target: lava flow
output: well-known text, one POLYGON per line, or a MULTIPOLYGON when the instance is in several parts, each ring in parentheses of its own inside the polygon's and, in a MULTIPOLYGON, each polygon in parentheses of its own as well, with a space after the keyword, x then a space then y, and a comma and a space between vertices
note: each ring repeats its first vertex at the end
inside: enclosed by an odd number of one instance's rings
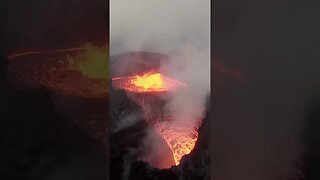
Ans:
POLYGON ((126 91, 139 93, 154 92, 159 92, 172 91, 177 90, 180 86, 185 87, 186 87, 186 85, 180 82, 167 77, 159 73, 151 73, 149 72, 142 75, 143 76, 138 75, 127 77, 121 77, 113 78, 112 80, 113 86, 117 88, 126 90, 126 91))
POLYGON ((127 77, 113 78, 112 81, 113 87, 126 90, 128 96, 141 106, 144 113, 144 117, 148 124, 155 128, 156 132, 166 141, 172 152, 175 163, 175 165, 179 165, 180 161, 183 156, 189 154, 194 149, 198 136, 198 129, 201 123, 202 118, 198 118, 198 120, 193 120, 197 118, 190 119, 190 117, 176 117, 172 115, 164 113, 158 102, 164 100, 159 97, 169 92, 178 91, 187 87, 185 84, 167 77, 160 73, 149 73, 151 72, 143 74, 142 76, 139 75, 127 77))
POLYGON ((164 87, 164 82, 161 74, 159 73, 156 73, 152 74, 144 74, 142 77, 138 75, 132 80, 132 83, 137 86, 142 87, 144 89, 163 89, 164 87))
POLYGON ((180 161, 183 156, 188 154, 194 149, 196 142, 198 138, 198 129, 201 124, 201 120, 199 119, 195 121, 184 118, 179 119, 167 118, 167 120, 163 120, 158 122, 155 126, 156 131, 164 138, 171 150, 172 150, 176 166, 177 165, 179 165, 180 161))

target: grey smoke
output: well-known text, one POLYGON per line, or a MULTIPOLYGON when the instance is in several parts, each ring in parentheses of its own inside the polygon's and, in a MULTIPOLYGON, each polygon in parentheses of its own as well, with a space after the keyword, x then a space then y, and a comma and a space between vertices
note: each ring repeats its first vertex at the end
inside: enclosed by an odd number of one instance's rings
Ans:
POLYGON ((155 51, 161 53, 170 54, 177 51, 183 45, 190 44, 200 49, 204 49, 209 50, 210 36, 209 38, 210 14, 210 0, 204 0, 199 1, 189 0, 175 0, 177 1, 163 0, 159 1, 155 0, 137 0, 133 1, 127 0, 112 0, 110 4, 110 54, 116 54, 128 51, 155 51))
POLYGON ((128 149, 128 153, 124 155, 123 159, 124 161, 123 166, 123 170, 122 179, 125 180, 131 180, 129 179, 130 173, 132 160, 132 156, 133 157, 136 155, 137 151, 138 150, 134 149, 130 148, 132 149, 128 149))
POLYGON ((132 112, 128 114, 120 114, 119 121, 118 121, 114 124, 110 130, 113 133, 115 133, 119 131, 128 127, 132 126, 142 120, 143 118, 141 113, 133 112, 132 112))
MULTIPOLYGON (((210 0, 203 0, 199 1, 191 0, 134 0, 113 0, 110 3, 110 55, 133 51, 147 51, 168 54, 172 59, 171 63, 161 65, 160 70, 169 76, 185 83, 188 87, 187 91, 172 96, 167 101, 165 108, 169 112, 175 117, 192 117, 187 119, 195 123, 196 118, 200 117, 205 110, 206 99, 210 93, 210 0)), ((150 132, 145 140, 156 139, 150 137, 150 132)), ((160 153, 155 151, 154 153, 160 153)))
POLYGON ((166 142, 158 135, 156 133, 153 129, 149 128, 147 129, 146 130, 146 136, 143 140, 141 146, 142 147, 139 147, 140 156, 138 156, 138 160, 142 161, 147 162, 152 166, 165 169, 170 168, 172 163, 174 163, 174 161, 172 157, 172 153, 169 147, 166 146, 166 142))

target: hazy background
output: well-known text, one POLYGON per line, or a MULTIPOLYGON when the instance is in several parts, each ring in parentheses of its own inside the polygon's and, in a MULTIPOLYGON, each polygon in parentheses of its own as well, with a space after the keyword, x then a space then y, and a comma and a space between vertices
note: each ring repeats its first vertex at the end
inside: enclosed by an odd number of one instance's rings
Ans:
POLYGON ((213 33, 212 49, 214 60, 218 60, 226 66, 240 69, 247 77, 247 84, 243 84, 233 79, 225 77, 218 83, 213 82, 213 104, 212 139, 213 173, 216 180, 273 180, 292 179, 297 168, 297 162, 302 162, 305 142, 304 138, 305 124, 309 121, 307 112, 309 100, 319 95, 319 79, 320 75, 319 68, 319 26, 317 22, 319 15, 316 4, 311 2, 286 1, 222 0, 215 0, 213 4, 212 15, 213 33))
MULTIPOLYGON (((30 180, 75 179, 79 180, 96 179, 106 180, 108 173, 108 164, 105 146, 101 141, 93 138, 73 122, 71 118, 60 113, 53 101, 53 94, 47 90, 37 88, 15 89, 6 78, 8 65, 12 62, 5 58, 10 52, 31 49, 57 49, 78 46, 88 42, 99 45, 105 45, 108 38, 108 0, 27 0, 0 0, 0 19, 1 23, 0 32, 0 119, 1 123, 0 130, 0 179, 23 179, 30 180)), ((81 105, 81 100, 80 103, 72 107, 76 109, 81 105)))
POLYGON ((159 1, 155 0, 137 0, 133 1, 127 0, 110 1, 110 44, 111 42, 110 53, 113 54, 120 53, 126 51, 155 51, 161 53, 170 53, 175 52, 183 46, 181 45, 190 44, 200 49, 209 49, 210 39, 210 0, 204 0, 199 1, 189 0, 178 0, 174 1, 166 0, 159 1))
POLYGON ((108 0, 99 0, 95 1, 87 0, 30 0, 26 1, 22 0, 2 0, 0 3, 2 24, 1 29, 1 43, 3 51, 14 51, 24 49, 44 49, 49 48, 54 49, 58 48, 73 47, 82 45, 88 42, 97 45, 102 46, 108 44, 109 23, 108 0))

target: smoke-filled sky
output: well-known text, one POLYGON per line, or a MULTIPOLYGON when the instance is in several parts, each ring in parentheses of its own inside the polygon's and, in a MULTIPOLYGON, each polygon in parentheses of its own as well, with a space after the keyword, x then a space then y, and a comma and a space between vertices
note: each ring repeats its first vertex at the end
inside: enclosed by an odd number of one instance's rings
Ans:
POLYGON ((166 53, 174 52, 183 45, 189 43, 201 49, 209 49, 210 37, 210 0, 204 0, 199 1, 191 0, 177 0, 173 1, 169 0, 137 0, 133 1, 129 0, 114 0, 110 2, 110 37, 111 41, 110 52, 112 54, 120 53, 126 51, 145 50, 166 53))

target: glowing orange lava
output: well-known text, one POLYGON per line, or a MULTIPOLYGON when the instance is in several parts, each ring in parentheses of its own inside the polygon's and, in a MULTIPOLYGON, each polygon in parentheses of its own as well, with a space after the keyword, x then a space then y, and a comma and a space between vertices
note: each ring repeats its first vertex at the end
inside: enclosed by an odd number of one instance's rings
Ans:
POLYGON ((198 129, 200 125, 199 121, 194 122, 192 123, 188 123, 188 121, 179 120, 175 120, 171 119, 172 120, 166 121, 158 122, 155 126, 157 133, 161 135, 161 137, 165 140, 172 151, 176 166, 177 165, 179 165, 181 160, 183 156, 188 154, 194 149, 196 142, 198 138, 198 129))
POLYGON ((163 75, 164 74, 158 73, 153 73, 147 72, 141 76, 137 75, 128 77, 120 77, 114 78, 112 79, 112 83, 115 88, 123 89, 130 92, 142 93, 153 92, 157 92, 174 91, 182 87, 187 87, 184 83, 177 81, 163 75))
POLYGON ((159 73, 155 73, 151 74, 147 73, 142 76, 137 75, 132 81, 133 84, 137 86, 142 87, 145 89, 163 89, 164 87, 164 81, 162 75, 159 73))
POLYGON ((198 136, 198 129, 201 123, 202 117, 198 118, 185 117, 165 118, 162 116, 162 112, 159 108, 155 101, 160 93, 177 91, 187 87, 184 83, 172 79, 160 73, 152 73, 148 72, 141 76, 137 75, 136 76, 113 78, 112 81, 113 87, 126 90, 129 97, 142 107, 144 114, 145 119, 148 124, 155 128, 156 132, 165 140, 167 144, 170 148, 175 162, 175 165, 179 165, 181 160, 183 156, 189 154, 194 149, 198 136))

